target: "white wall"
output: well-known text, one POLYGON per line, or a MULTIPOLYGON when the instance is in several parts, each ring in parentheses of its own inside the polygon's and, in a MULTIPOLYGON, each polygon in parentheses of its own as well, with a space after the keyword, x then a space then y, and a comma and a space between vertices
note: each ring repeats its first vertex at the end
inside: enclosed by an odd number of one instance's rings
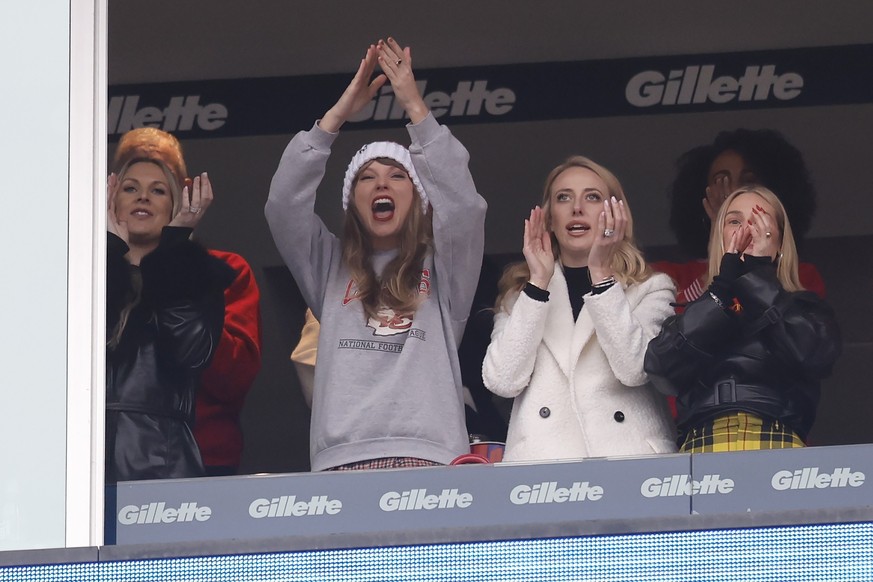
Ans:
POLYGON ((0 68, 3 72, 3 89, 0 93, 0 172, 2 176, 3 210, 0 214, 0 248, 4 249, 4 280, 0 288, 0 303, 3 307, 3 328, 0 351, 2 405, 0 415, 0 550, 64 546, 65 534, 65 503, 68 198, 69 54, 69 0, 47 0, 43 2, 6 2, 0 22, 0 68))

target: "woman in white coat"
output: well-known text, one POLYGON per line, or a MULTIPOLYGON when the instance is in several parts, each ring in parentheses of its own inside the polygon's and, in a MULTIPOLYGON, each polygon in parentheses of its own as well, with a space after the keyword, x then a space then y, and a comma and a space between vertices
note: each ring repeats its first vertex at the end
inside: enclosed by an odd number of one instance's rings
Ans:
POLYGON ((665 399, 650 385, 642 366, 647 345, 659 332, 663 321, 673 313, 674 286, 668 276, 652 273, 633 241, 631 213, 619 182, 611 172, 583 156, 574 156, 555 168, 547 177, 542 207, 535 207, 525 222, 523 253, 526 261, 509 267, 501 282, 492 337, 483 365, 484 384, 497 395, 515 398, 510 422, 504 461, 532 461, 675 452, 675 430, 665 399))

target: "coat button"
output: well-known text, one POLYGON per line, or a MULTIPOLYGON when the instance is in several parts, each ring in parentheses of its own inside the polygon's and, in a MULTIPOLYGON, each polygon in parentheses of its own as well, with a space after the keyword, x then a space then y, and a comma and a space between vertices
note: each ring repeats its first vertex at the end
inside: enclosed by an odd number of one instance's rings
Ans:
POLYGON ((550 415, 550 409, 547 407, 542 407, 539 411, 539 415, 543 418, 548 418, 550 415))
POLYGON ((614 414, 614 419, 615 421, 620 423, 624 421, 625 417, 624 413, 620 411, 616 411, 614 414))

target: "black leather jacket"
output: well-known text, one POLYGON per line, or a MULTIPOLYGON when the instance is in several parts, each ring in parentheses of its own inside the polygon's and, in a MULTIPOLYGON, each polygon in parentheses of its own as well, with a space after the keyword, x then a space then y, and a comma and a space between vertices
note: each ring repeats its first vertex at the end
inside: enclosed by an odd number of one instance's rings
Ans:
POLYGON ((679 442, 683 442, 689 430, 705 421, 730 411, 743 411, 782 421, 805 440, 814 420, 820 395, 820 380, 828 376, 841 350, 840 334, 833 312, 818 296, 809 292, 787 292, 782 288, 772 264, 759 265, 733 281, 731 289, 741 307, 740 311, 720 307, 708 292, 687 306, 684 312, 667 319, 659 336, 650 342, 645 359, 645 369, 655 386, 664 393, 677 395, 679 442))
POLYGON ((107 339, 111 339, 123 307, 141 281, 141 298, 130 314, 119 343, 107 349, 106 372, 106 481, 196 477, 204 474, 201 458, 191 430, 194 417, 194 404, 200 373, 208 365, 220 338, 224 315, 223 291, 234 275, 226 264, 209 256, 205 249, 188 240, 191 229, 166 227, 157 249, 142 259, 140 267, 131 266, 124 257, 129 248, 116 235, 108 234, 107 273, 107 339))

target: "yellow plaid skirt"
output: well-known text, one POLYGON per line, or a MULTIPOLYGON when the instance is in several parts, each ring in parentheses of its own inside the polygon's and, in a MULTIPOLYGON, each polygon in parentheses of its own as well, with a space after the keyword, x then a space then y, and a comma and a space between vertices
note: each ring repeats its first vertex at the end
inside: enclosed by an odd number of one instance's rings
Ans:
POLYGON ((767 419, 745 412, 733 412, 715 418, 689 430, 679 451, 693 453, 737 451, 770 449, 799 448, 806 446, 793 430, 780 421, 767 419))

